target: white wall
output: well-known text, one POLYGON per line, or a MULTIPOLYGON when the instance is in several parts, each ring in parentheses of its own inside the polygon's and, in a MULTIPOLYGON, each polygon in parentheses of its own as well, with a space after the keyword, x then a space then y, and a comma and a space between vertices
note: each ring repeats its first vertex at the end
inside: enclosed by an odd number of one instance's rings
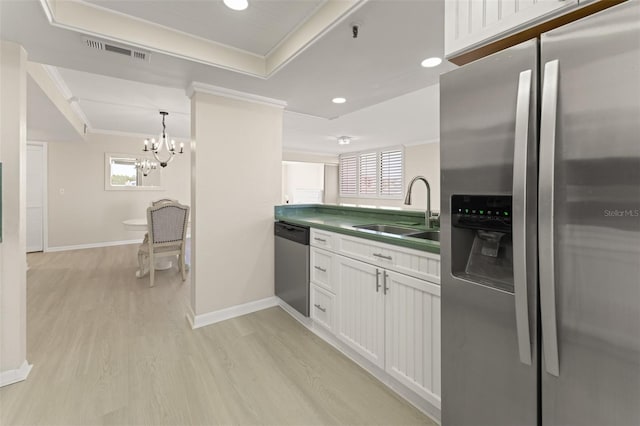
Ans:
POLYGON ((274 292, 274 238, 273 234, 274 208, 281 198, 283 108, 205 93, 197 90, 191 97, 192 171, 192 197, 191 308, 196 316, 273 296, 274 292))
POLYGON ((26 174, 26 91, 27 85, 26 62, 27 55, 23 48, 17 44, 0 41, 0 122, 0 160, 2 164, 2 233, 3 239, 0 245, 0 383, 10 380, 11 372, 23 366, 26 360, 26 174))
MULTIPOLYGON (((323 184, 324 196, 324 204, 338 204, 338 167, 339 159, 338 155, 328 154, 318 154, 306 152, 288 151, 283 151, 283 161, 300 162, 307 163, 324 164, 324 180, 323 184)), ((285 204, 284 196, 287 192, 286 183, 289 180, 287 168, 283 166, 283 187, 282 192, 283 196, 282 203, 285 204)))
POLYGON ((337 204, 338 202, 339 185, 338 172, 338 164, 325 164, 325 177, 324 188, 325 194, 324 200, 325 204, 337 204))
POLYGON ((142 232, 127 231, 121 221, 128 219, 145 217, 147 208, 152 200, 163 198, 174 198, 185 204, 190 204, 190 155, 186 146, 184 155, 178 155, 162 172, 163 191, 105 191, 105 153, 126 153, 136 156, 141 154, 142 141, 141 137, 97 134, 88 134, 86 142, 76 143, 65 143, 57 142, 48 144, 48 239, 50 248, 103 243, 108 242, 134 240, 142 237, 142 232))
MULTIPOLYGON (((409 146, 405 147, 405 181, 404 190, 406 195, 407 186, 413 177, 420 175, 425 176, 430 184, 431 192, 431 209, 434 211, 440 211, 440 165, 439 142, 429 143, 409 146)), ((363 205, 402 207, 403 209, 418 210, 426 210, 426 186, 421 182, 416 182, 412 192, 412 205, 406 206, 403 199, 397 200, 392 200, 368 198, 352 198, 338 197, 338 202, 343 203, 363 205)))
POLYGON ((295 162, 283 161, 282 188, 282 203, 297 204, 316 202, 323 202, 321 197, 319 201, 313 200, 309 201, 309 199, 316 195, 322 197, 324 188, 325 175, 324 177, 325 168, 324 164, 320 163, 295 162))
POLYGON ((339 163, 339 159, 338 155, 326 154, 317 154, 305 152, 289 151, 283 151, 283 161, 309 162, 310 163, 337 164, 339 163))

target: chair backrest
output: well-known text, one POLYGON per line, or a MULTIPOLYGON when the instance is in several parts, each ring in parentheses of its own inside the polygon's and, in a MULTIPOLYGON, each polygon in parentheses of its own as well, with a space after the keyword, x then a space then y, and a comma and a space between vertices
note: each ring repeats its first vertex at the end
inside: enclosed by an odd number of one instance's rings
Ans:
POLYGON ((147 208, 147 219, 149 239, 149 244, 155 246, 170 245, 174 245, 180 242, 185 243, 190 207, 176 202, 165 202, 147 208))
POLYGON ((151 205, 154 206, 161 204, 168 203, 178 203, 178 201, 173 199, 165 198, 157 200, 151 202, 151 205))

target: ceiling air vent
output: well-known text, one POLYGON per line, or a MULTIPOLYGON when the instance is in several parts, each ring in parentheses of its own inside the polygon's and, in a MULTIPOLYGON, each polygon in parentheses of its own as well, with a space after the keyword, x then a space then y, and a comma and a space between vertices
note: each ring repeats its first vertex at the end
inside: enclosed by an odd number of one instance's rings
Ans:
POLYGON ((150 52, 134 48, 133 47, 92 38, 83 37, 83 41, 86 46, 93 49, 110 52, 132 58, 138 60, 149 62, 150 56, 150 52))

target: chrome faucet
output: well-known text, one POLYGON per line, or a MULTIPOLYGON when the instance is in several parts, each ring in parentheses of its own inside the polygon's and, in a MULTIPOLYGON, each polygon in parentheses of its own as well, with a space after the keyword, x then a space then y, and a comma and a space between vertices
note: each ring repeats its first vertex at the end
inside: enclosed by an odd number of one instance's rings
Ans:
POLYGON ((412 188, 415 182, 419 180, 424 182, 426 186, 427 192, 427 207, 425 213, 425 225, 429 228, 431 228, 432 215, 431 213, 430 186, 427 180, 424 176, 415 176, 411 181, 408 186, 406 197, 404 201, 404 205, 411 205, 411 194, 412 188))

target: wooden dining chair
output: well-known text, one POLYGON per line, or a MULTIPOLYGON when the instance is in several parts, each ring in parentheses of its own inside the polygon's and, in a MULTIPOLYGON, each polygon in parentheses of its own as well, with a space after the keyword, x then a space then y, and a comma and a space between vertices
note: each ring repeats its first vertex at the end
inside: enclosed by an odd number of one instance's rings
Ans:
MULTIPOLYGON (((138 260, 141 271, 148 267, 150 278, 150 286, 154 286, 155 270, 155 259, 161 257, 178 257, 178 267, 182 276, 182 281, 186 280, 185 260, 186 238, 190 207, 174 201, 157 204, 147 208, 147 221, 148 239, 140 245, 138 252, 138 260)), ((142 272, 140 276, 145 274, 142 272)))

